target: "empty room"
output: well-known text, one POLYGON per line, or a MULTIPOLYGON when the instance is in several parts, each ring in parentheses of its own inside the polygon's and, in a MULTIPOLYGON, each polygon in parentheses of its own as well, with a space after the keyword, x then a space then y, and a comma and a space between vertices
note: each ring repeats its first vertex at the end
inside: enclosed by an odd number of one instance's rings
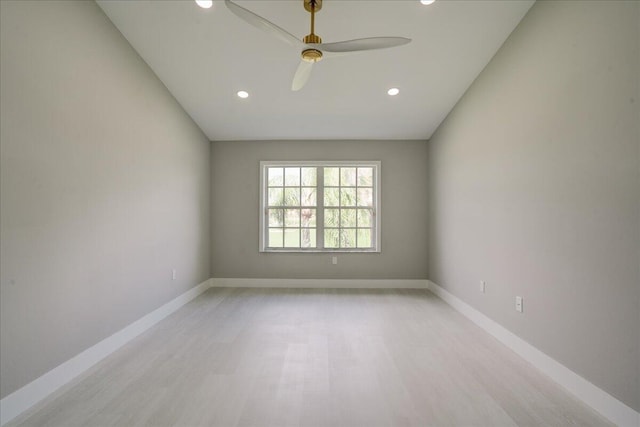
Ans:
POLYGON ((609 426, 640 427, 640 0, 0 0, 0 426, 609 426))

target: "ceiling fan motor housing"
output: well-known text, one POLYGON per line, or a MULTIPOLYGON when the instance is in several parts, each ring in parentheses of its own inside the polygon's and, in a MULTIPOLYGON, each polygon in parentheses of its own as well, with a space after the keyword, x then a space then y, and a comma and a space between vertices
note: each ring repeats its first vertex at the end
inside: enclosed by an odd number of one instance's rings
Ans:
MULTIPOLYGON (((309 48, 304 50, 301 55, 303 60, 310 62, 317 62, 321 60, 323 55, 321 51, 313 48, 309 48)), ((320 44, 322 41, 320 37, 313 33, 304 37, 303 42, 306 44, 320 44)))

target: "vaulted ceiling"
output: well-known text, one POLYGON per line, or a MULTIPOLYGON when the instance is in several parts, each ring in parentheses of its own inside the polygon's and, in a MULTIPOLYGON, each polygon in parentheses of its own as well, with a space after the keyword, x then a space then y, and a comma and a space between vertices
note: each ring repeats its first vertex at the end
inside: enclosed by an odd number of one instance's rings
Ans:
MULTIPOLYGON (((99 5, 182 106, 211 140, 330 139, 428 139, 531 7, 533 0, 438 0, 427 7, 416 0, 325 0, 316 17, 316 33, 326 42, 378 36, 399 36, 411 38, 412 42, 404 46, 325 59, 317 63, 306 86, 298 92, 291 91, 291 81, 300 60, 300 52, 291 46, 249 25, 230 12, 223 1, 216 0, 210 9, 200 8, 194 1, 98 0, 99 5), (392 97, 386 93, 390 87, 400 88, 400 94, 392 97), (249 97, 241 100, 236 94, 240 90, 248 91, 249 97)), ((304 9, 302 0, 269 1, 265 0, 242 1, 238 4, 269 20, 300 38, 309 33, 310 14, 304 9)))

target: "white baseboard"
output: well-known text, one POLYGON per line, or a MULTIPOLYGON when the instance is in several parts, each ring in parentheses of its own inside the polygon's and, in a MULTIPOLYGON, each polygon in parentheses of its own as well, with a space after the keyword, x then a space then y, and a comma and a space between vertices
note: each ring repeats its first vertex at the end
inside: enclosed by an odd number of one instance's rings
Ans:
POLYGON ((211 287, 244 287, 267 288, 315 288, 376 289, 380 288, 395 289, 428 289, 428 281, 421 279, 312 279, 269 279, 247 278, 213 278, 211 287))
POLYGON ((210 278, 119 331, 77 355, 16 391, 0 400, 0 425, 4 425, 69 382, 124 345, 208 289, 211 285, 210 278))
POLYGON ((429 290, 497 339, 577 397, 617 425, 623 427, 640 427, 640 413, 631 408, 561 364, 458 298, 433 282, 428 281, 429 290))

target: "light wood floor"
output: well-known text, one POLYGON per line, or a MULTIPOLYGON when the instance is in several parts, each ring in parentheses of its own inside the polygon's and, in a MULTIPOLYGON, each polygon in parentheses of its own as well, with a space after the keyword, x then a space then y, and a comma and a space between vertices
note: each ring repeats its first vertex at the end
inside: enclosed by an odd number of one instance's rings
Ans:
POLYGON ((28 426, 445 426, 592 426, 610 425, 605 420, 426 290, 211 289, 10 424, 28 426))

